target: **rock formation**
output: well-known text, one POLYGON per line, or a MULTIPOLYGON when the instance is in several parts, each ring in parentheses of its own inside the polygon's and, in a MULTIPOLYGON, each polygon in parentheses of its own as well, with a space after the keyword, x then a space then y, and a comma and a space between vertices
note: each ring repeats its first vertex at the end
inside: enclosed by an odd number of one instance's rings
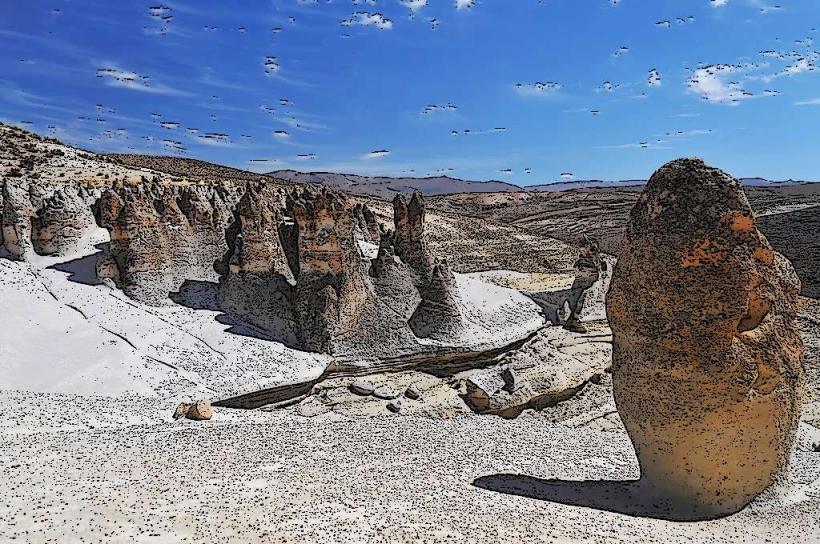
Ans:
POLYGON ((420 197, 415 197, 409 206, 401 199, 396 199, 397 232, 383 231, 372 212, 365 205, 353 203, 346 197, 326 189, 295 192, 283 198, 274 191, 250 188, 238 203, 235 220, 227 231, 227 252, 215 266, 220 275, 220 298, 223 310, 258 327, 278 340, 309 350, 353 357, 386 352, 398 354, 418 348, 418 337, 443 340, 456 338, 461 328, 455 277, 445 263, 434 264, 424 241, 424 205, 420 197), (371 253, 373 238, 378 235, 379 247, 375 258, 371 253), (398 246, 411 263, 398 256, 398 246))
POLYGON ((185 280, 216 280, 213 263, 226 253, 225 230, 228 224, 233 196, 228 190, 220 186, 212 187, 147 183, 140 185, 122 185, 105 191, 98 204, 98 220, 100 225, 108 229, 111 235, 110 252, 111 261, 102 263, 97 269, 109 273, 127 295, 150 304, 163 304, 170 293, 178 290, 185 280))
POLYGON ((663 166, 652 177, 633 211, 610 288, 608 314, 614 337, 613 372, 615 400, 640 462, 642 482, 655 499, 668 505, 670 517, 693 519, 714 517, 736 512, 779 478, 786 465, 796 429, 804 376, 801 360, 802 344, 795 321, 796 299, 800 286, 791 264, 775 252, 756 228, 753 213, 738 180, 695 159, 680 159, 663 166))
POLYGON ((575 264, 575 277, 572 285, 568 293, 566 321, 564 325, 567 329, 581 332, 585 330, 584 322, 598 320, 605 320, 605 299, 610 283, 612 272, 612 264, 608 258, 601 253, 597 244, 585 235, 581 239, 579 256, 575 264))
POLYGON ((24 260, 34 255, 34 249, 31 240, 31 223, 36 211, 29 197, 28 183, 22 180, 6 179, 2 187, 2 237, 4 248, 13 258, 24 260))
POLYGON ((393 241, 396 255, 413 270, 419 285, 425 285, 430 279, 433 268, 433 259, 427 245, 424 235, 425 205, 421 193, 415 192, 408 203, 403 195, 399 194, 393 199, 394 213, 394 223, 395 229, 393 241))
POLYGON ((97 228, 92 211, 93 197, 82 185, 73 183, 54 184, 43 182, 34 183, 24 179, 9 179, 3 184, 0 205, 2 212, 2 241, 6 249, 13 257, 27 261, 36 255, 47 256, 65 256, 74 254, 86 247, 93 231, 97 228))
POLYGON ((588 383, 601 376, 610 366, 611 356, 607 335, 593 334, 584 336, 573 333, 559 327, 547 327, 542 329, 519 348, 505 355, 496 366, 470 375, 466 382, 465 402, 476 412, 499 415, 506 418, 516 418, 524 409, 531 408, 539 410, 570 398, 588 383))
POLYGON ((422 300, 410 319, 410 327, 416 335, 422 338, 428 338, 439 339, 456 336, 462 331, 462 325, 455 277, 448 267, 447 261, 435 263, 427 285, 422 288, 421 294, 422 300))
POLYGON ((317 193, 306 193, 293 204, 292 214, 298 227, 299 270, 295 297, 296 313, 303 346, 312 351, 332 351, 332 343, 337 336, 351 330, 358 330, 364 311, 375 304, 365 270, 363 268, 355 233, 356 223, 355 213, 346 198, 324 189, 317 193))
POLYGON ((97 228, 88 195, 83 188, 67 185, 55 189, 51 195, 45 198, 42 205, 31 222, 31 240, 34 251, 40 255, 69 255, 83 248, 87 241, 89 236, 97 228))
POLYGON ((249 186, 237 205, 233 221, 226 231, 226 241, 228 248, 223 258, 214 265, 220 276, 219 300, 221 309, 229 313, 239 316, 287 344, 297 344, 297 332, 293 314, 293 303, 295 278, 281 239, 283 232, 282 198, 279 192, 267 186, 249 186))

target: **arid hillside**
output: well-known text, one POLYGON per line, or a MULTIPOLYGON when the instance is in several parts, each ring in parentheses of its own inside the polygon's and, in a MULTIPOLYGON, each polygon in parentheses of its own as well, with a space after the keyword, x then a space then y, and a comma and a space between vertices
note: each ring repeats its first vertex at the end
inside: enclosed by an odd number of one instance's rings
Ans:
MULTIPOLYGON (((617 254, 630 211, 640 195, 641 185, 627 188, 583 189, 557 192, 477 193, 430 197, 431 208, 437 212, 456 213, 516 227, 533 234, 576 243, 584 233, 598 241, 603 250, 613 255, 617 254)), ((820 182, 775 187, 745 187, 746 192, 756 213, 761 230, 776 249, 792 261, 803 283, 803 295, 820 298, 820 182)))

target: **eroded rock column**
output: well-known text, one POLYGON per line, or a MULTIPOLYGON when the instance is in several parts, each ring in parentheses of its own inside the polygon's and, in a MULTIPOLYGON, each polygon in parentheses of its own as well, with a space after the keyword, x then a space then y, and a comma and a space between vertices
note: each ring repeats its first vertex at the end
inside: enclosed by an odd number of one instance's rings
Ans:
POLYGON ((639 459, 642 481, 659 502, 668 506, 669 517, 692 519, 715 517, 738 511, 784 474, 796 429, 804 377, 801 340, 795 321, 795 306, 800 284, 789 262, 774 251, 755 226, 753 213, 737 179, 696 159, 680 159, 663 166, 652 177, 633 210, 608 297, 608 315, 614 338, 613 369, 615 401, 639 459))

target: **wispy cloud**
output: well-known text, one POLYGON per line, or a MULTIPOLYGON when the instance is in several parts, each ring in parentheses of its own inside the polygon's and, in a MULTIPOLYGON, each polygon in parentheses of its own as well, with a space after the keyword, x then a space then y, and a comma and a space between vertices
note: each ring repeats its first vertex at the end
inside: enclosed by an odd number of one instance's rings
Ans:
POLYGON ((96 69, 96 77, 104 80, 105 84, 112 87, 118 87, 141 92, 166 95, 184 95, 188 93, 171 87, 167 85, 153 82, 149 76, 140 74, 136 72, 122 69, 116 63, 106 63, 101 67, 96 69))

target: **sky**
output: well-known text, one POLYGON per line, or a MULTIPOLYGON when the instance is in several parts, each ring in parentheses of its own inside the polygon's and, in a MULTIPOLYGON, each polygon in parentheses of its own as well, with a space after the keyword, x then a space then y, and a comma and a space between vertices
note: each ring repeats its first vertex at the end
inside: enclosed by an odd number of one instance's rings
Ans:
POLYGON ((820 43, 820 3, 816 0, 640 0, 199 0, 195 1, 69 0, 3 0, 0 4, 0 119, 92 151, 179 155, 256 171, 287 169, 398 176, 448 175, 465 179, 506 181, 526 185, 573 179, 645 179, 664 162, 682 156, 699 156, 737 176, 820 181, 820 43))

